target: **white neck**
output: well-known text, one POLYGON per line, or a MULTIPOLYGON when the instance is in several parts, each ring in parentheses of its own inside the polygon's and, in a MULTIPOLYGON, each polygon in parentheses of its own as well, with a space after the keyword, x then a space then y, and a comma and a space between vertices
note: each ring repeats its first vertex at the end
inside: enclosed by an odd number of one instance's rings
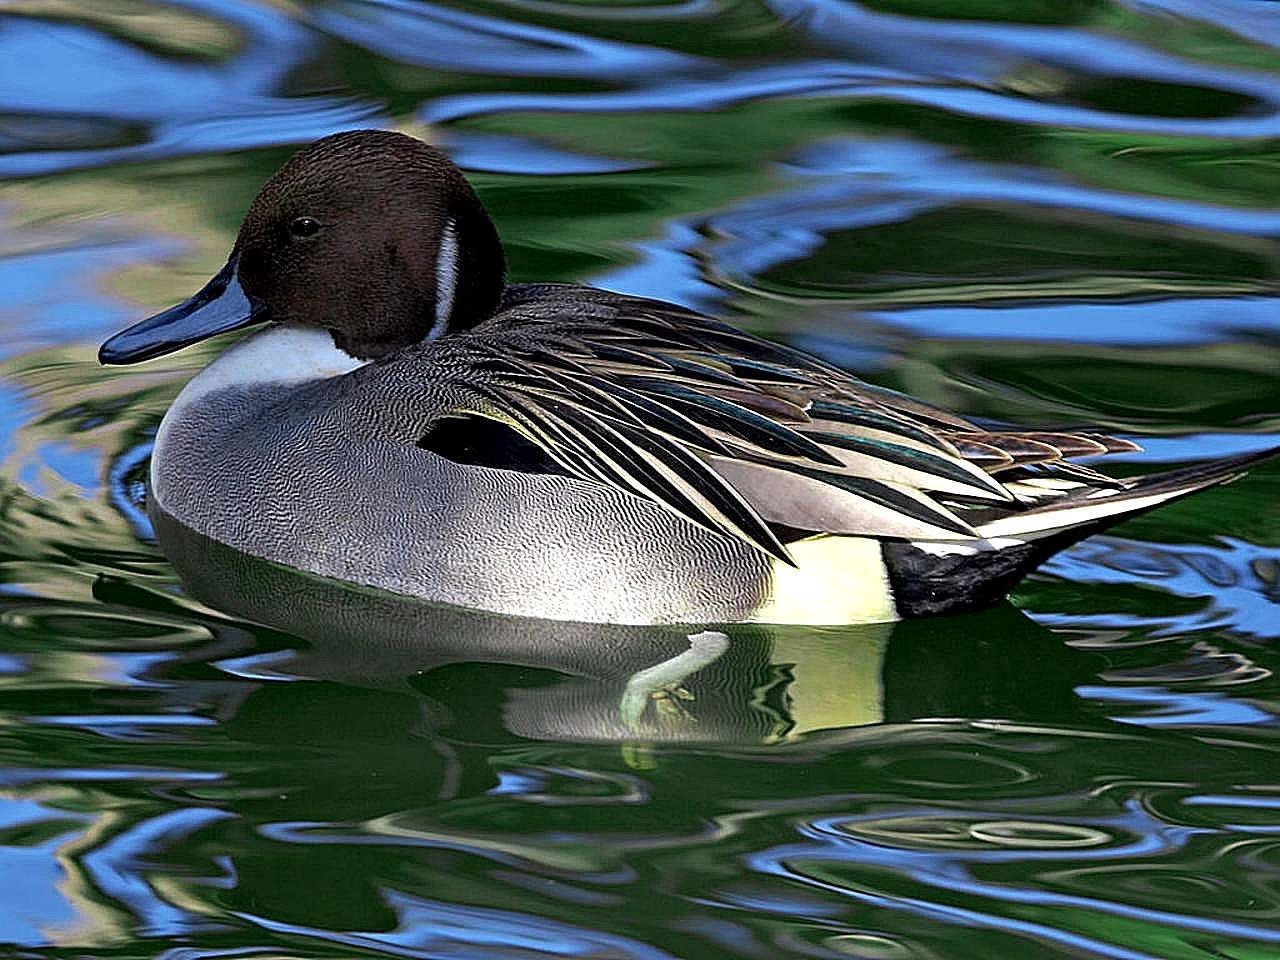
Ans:
POLYGON ((289 385, 342 375, 363 366, 367 361, 355 358, 338 348, 329 332, 320 328, 289 325, 271 325, 249 335, 221 354, 188 383, 175 403, 188 403, 207 393, 230 387, 274 384, 289 385))
POLYGON ((246 337, 221 354, 185 385, 166 414, 157 433, 152 465, 154 486, 154 470, 169 432, 204 396, 223 390, 268 385, 285 386, 334 377, 351 372, 368 362, 350 356, 336 346, 330 334, 320 328, 283 325, 272 325, 246 337))

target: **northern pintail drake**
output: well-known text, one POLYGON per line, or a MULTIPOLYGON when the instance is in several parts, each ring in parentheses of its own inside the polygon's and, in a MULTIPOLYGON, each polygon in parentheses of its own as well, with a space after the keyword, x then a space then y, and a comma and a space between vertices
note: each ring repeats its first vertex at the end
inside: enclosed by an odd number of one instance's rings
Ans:
POLYGON ((454 605, 549 619, 636 624, 735 622, 846 624, 961 611, 993 603, 1052 553, 1126 517, 1235 477, 1262 453, 1142 477, 1114 479, 1070 459, 1137 450, 1131 442, 1097 434, 994 429, 856 378, 812 356, 672 304, 577 285, 505 283, 504 253, 495 228, 466 179, 441 151, 398 132, 354 131, 326 137, 299 151, 268 181, 251 204, 226 266, 195 296, 108 339, 98 354, 104 364, 136 363, 253 323, 262 327, 228 348, 183 388, 157 430, 150 472, 150 505, 191 529, 246 553, 319 575, 454 605))

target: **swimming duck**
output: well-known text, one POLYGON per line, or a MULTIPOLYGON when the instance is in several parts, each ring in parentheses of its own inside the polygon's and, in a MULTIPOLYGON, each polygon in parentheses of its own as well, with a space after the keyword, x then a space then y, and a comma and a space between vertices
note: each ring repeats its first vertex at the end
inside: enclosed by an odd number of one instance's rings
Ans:
POLYGON ((504 254, 496 229, 466 179, 440 150, 400 133, 367 130, 338 133, 303 148, 269 179, 251 204, 225 267, 193 297, 110 338, 98 352, 103 364, 132 364, 253 323, 262 327, 224 351, 183 388, 158 427, 150 469, 149 506, 188 528, 248 554, 323 576, 464 607, 550 619, 618 623, 780 622, 841 625, 961 611, 993 603, 1052 553, 1124 518, 1230 479, 1270 451, 1142 477, 1114 479, 1070 458, 1138 450, 1129 441, 1093 433, 992 429, 894 391, 866 383, 808 354, 672 304, 573 284, 506 284, 504 254))

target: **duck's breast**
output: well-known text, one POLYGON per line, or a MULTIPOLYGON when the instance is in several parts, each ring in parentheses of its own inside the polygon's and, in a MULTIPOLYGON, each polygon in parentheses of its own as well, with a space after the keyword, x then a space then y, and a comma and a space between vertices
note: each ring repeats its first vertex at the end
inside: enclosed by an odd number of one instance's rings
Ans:
POLYGON ((748 619, 765 601, 773 565, 748 546, 705 531, 646 501, 572 478, 460 464, 394 437, 378 438, 344 420, 341 404, 325 403, 326 385, 235 385, 203 392, 174 408, 160 429, 153 461, 151 494, 166 513, 194 530, 250 554, 323 575, 414 596, 503 613, 559 619, 622 623, 734 621, 748 619))

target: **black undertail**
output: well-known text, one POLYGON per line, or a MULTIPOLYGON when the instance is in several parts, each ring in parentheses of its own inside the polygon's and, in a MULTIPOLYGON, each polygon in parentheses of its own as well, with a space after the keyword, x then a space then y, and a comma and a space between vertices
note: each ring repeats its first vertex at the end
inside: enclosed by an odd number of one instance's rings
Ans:
MULTIPOLYGON (((1280 455, 1280 447, 1262 451, 1153 474, 1129 482, 1125 491, 1114 495, 1126 499, 1166 493, 1170 496, 1153 505, 1119 513, 1010 546, 971 553, 934 554, 909 541, 882 541, 882 555, 898 613, 903 619, 964 612, 990 606, 1002 600, 1020 581, 1055 554, 1086 538, 1209 486, 1237 479, 1249 467, 1280 455)), ((1046 526, 1051 526, 1054 506, 1040 508, 1046 517, 1046 526)), ((1071 505, 1069 499, 1058 504, 1058 508, 1071 505)))
POLYGON ((1055 553, 1096 532, 1097 527, 1082 531, 1072 530, 1042 540, 971 554, 934 555, 907 541, 886 541, 882 543, 882 553, 896 608, 901 618, 912 618, 965 612, 988 607, 1004 599, 1016 584, 1055 553))

